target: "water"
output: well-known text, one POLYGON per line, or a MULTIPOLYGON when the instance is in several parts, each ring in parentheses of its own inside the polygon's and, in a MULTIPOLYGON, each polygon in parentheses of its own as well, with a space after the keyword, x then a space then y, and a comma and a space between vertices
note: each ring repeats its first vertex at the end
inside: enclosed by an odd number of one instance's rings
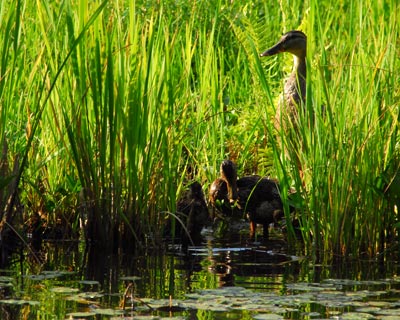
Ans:
POLYGON ((131 319, 141 317, 145 319, 165 318, 192 319, 360 319, 365 318, 394 319, 400 316, 400 281, 398 277, 399 266, 396 253, 383 255, 373 260, 355 260, 341 261, 332 265, 316 265, 311 258, 302 255, 301 243, 289 253, 288 247, 281 235, 276 234, 266 243, 250 242, 246 234, 237 234, 233 237, 219 239, 208 232, 202 245, 188 248, 187 253, 182 252, 178 246, 169 245, 164 248, 150 248, 134 255, 118 254, 107 256, 100 249, 88 250, 82 242, 45 242, 35 255, 26 250, 23 255, 14 255, 9 269, 0 271, 0 319, 131 319))

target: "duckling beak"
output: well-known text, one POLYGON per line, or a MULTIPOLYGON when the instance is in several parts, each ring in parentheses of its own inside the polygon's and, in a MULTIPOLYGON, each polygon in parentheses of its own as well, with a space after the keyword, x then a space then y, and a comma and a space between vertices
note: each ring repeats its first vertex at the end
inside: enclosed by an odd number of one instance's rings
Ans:
POLYGON ((286 51, 283 48, 281 43, 279 43, 274 46, 268 49, 264 52, 260 54, 260 57, 276 55, 277 54, 286 51))

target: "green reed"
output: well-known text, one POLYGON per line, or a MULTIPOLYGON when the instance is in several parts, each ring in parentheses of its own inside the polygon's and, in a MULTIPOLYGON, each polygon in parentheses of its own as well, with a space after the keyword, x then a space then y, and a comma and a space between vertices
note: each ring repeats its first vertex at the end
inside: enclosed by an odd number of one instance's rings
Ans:
MULTIPOLYGON (((27 212, 42 211, 49 221, 60 220, 74 232, 78 231, 80 222, 86 225, 86 238, 107 246, 153 244, 160 242, 168 212, 174 213, 176 200, 190 180, 200 180, 206 188, 217 177, 220 161, 228 157, 236 161, 241 174, 256 173, 279 178, 286 208, 289 203, 296 206, 307 248, 343 253, 365 251, 371 254, 380 250, 382 243, 393 231, 395 216, 383 195, 398 170, 398 103, 396 43, 399 33, 396 21, 397 4, 387 0, 384 5, 336 4, 333 10, 324 8, 332 3, 296 2, 289 6, 282 1, 277 5, 257 2, 244 6, 237 2, 217 1, 104 2, 66 1, 53 5, 39 1, 33 3, 22 0, 18 2, 3 1, 0 7, 1 52, 0 89, 0 139, 9 146, 2 154, 21 176, 19 200, 28 208, 27 212), (308 78, 306 112, 300 116, 300 132, 277 136, 271 122, 285 73, 290 71, 291 56, 286 56, 260 61, 257 54, 274 43, 285 30, 300 28, 308 34, 308 78), (299 173, 293 159, 300 159, 303 177, 299 173), (290 188, 297 189, 297 197, 287 197, 290 188), (289 152, 282 154, 278 138, 289 152), (26 160, 22 167, 18 161, 19 154, 26 160)), ((13 170, 8 168, 1 181, 1 191, 10 186, 13 170)), ((2 196, 3 208, 8 197, 2 196)))
MULTIPOLYGON (((390 12, 396 11, 397 4, 391 3, 386 6, 365 7, 352 1, 349 8, 338 7, 329 11, 313 2, 302 26, 308 37, 308 69, 307 102, 301 115, 299 129, 282 135, 283 144, 288 153, 275 161, 282 171, 280 175, 284 181, 292 181, 294 186, 304 199, 304 205, 299 213, 305 241, 319 250, 340 253, 365 253, 372 254, 383 249, 385 241, 390 241, 395 233, 394 229, 396 218, 392 207, 385 202, 384 189, 377 183, 388 171, 394 176, 398 170, 398 119, 399 115, 395 71, 398 66, 395 61, 396 51, 394 44, 398 35, 396 23, 390 12), (364 19, 352 19, 343 21, 345 29, 331 25, 327 21, 333 24, 350 8, 353 15, 364 19), (299 159, 303 177, 292 162, 299 159), (338 17, 332 16, 332 12, 338 12, 338 17), (385 17, 390 20, 383 24, 385 17), (366 14, 370 9, 374 14, 366 14)), ((271 90, 265 83, 264 74, 259 72, 265 92, 271 90)), ((277 80, 268 78, 269 83, 277 80)))

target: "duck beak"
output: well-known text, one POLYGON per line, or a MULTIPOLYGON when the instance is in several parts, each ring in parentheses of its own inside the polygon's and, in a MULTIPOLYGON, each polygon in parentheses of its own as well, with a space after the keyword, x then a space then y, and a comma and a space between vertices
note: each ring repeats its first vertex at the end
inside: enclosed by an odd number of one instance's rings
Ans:
POLYGON ((285 51, 282 47, 282 45, 283 44, 279 43, 274 46, 268 49, 264 52, 260 54, 260 57, 276 55, 277 54, 285 51))

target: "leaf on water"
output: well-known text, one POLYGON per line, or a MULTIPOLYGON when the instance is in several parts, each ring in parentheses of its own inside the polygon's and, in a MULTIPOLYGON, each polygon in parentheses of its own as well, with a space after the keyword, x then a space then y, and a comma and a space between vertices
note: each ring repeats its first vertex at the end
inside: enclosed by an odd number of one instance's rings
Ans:
POLYGON ((92 312, 72 312, 74 313, 70 313, 66 315, 69 316, 70 320, 71 319, 77 318, 76 319, 88 317, 94 317, 96 314, 92 312))
POLYGON ((67 287, 54 287, 49 290, 54 293, 67 294, 79 292, 79 289, 75 288, 67 287))
POLYGON ((201 297, 201 295, 197 293, 188 293, 190 294, 186 294, 185 296, 190 299, 200 299, 201 297))
POLYGON ((260 320, 278 320, 283 319, 285 318, 281 315, 275 314, 258 314, 253 316, 253 319, 260 320))
POLYGON ((231 308, 225 306, 219 305, 214 305, 210 306, 204 305, 203 307, 199 307, 199 309, 207 310, 217 312, 227 312, 231 310, 231 308))
POLYGON ((91 300, 96 299, 98 299, 104 296, 103 294, 96 292, 84 292, 69 296, 66 299, 70 301, 75 301, 82 304, 91 304, 94 302, 91 300))
POLYGON ((66 300, 71 301, 73 301, 83 305, 89 305, 93 304, 93 301, 88 300, 83 298, 78 295, 71 295, 73 296, 68 296, 67 295, 66 300))
POLYGON ((391 306, 390 302, 384 301, 370 301, 369 300, 368 305, 376 307, 385 308, 389 308, 391 306))
POLYGON ((141 279, 141 277, 135 276, 123 276, 125 277, 120 277, 120 280, 125 281, 132 281, 134 282, 141 279))
MULTIPOLYGON (((341 311, 337 310, 330 310, 329 313, 331 317, 334 317, 334 316, 338 318, 338 319, 341 317, 339 317, 342 313, 341 311)), ((335 319, 337 318, 333 318, 335 319)))
POLYGON ((346 320, 350 320, 369 319, 374 319, 376 318, 372 315, 367 313, 347 312, 349 313, 343 313, 340 319, 346 320))
POLYGON ((373 295, 379 296, 387 294, 387 292, 382 290, 378 291, 369 291, 370 293, 370 295, 375 296, 373 295))
POLYGON ((358 312, 369 313, 375 313, 381 310, 381 308, 377 307, 368 306, 366 307, 356 308, 355 312, 356 311, 358 312))
POLYGON ((2 286, 4 281, 6 283, 11 282, 15 280, 11 277, 5 276, 0 276, 0 282, 1 282, 3 283, 1 284, 2 286))
POLYGON ((361 300, 362 299, 367 297, 368 296, 368 292, 362 291, 356 291, 354 292, 345 292, 344 294, 349 297, 354 297, 361 300))
POLYGON ((381 310, 375 313, 383 316, 396 316, 398 320, 400 317, 400 309, 384 309, 386 310, 381 310))
POLYGON ((94 313, 98 315, 105 315, 112 316, 123 315, 124 313, 124 311, 119 309, 113 309, 107 308, 103 309, 101 308, 97 308, 93 310, 94 313))
POLYGON ((365 307, 367 305, 366 302, 358 301, 346 301, 348 302, 343 302, 342 305, 343 306, 359 307, 362 308, 360 307, 365 307))
POLYGON ((36 275, 35 274, 27 275, 25 277, 31 280, 35 280, 36 281, 40 280, 53 279, 67 275, 74 274, 75 272, 66 271, 62 271, 56 270, 58 271, 42 271, 40 274, 36 275))
POLYGON ((43 275, 26 275, 25 277, 31 280, 38 281, 40 281, 45 279, 47 278, 43 275))
MULTIPOLYGON (((264 314, 259 314, 260 317, 283 314, 287 312, 292 312, 299 313, 301 307, 307 304, 317 304, 329 308, 358 308, 356 312, 352 312, 346 313, 346 317, 360 317, 363 319, 370 317, 371 313, 384 315, 382 308, 397 308, 396 302, 376 302, 376 306, 371 302, 364 302, 366 297, 378 296, 384 293, 383 291, 374 291, 362 290, 354 292, 348 291, 349 292, 337 291, 334 284, 326 282, 321 284, 315 283, 304 283, 288 284, 287 287, 300 292, 296 294, 281 295, 271 292, 257 292, 241 287, 225 287, 221 288, 200 290, 195 293, 186 294, 186 300, 174 300, 173 306, 177 306, 188 309, 228 312, 234 310, 238 311, 243 310, 261 312, 267 312, 264 314)), ((148 299, 142 299, 147 301, 153 308, 157 309, 169 307, 169 300, 165 299, 158 300, 148 299)), ((320 316, 311 312, 309 316, 317 317, 320 316)), ((335 311, 331 310, 330 314, 335 316, 335 311)), ((341 315, 343 311, 337 311, 337 315, 341 315)), ((387 315, 394 315, 388 312, 387 315)), ((344 279, 339 281, 343 283, 344 279)))
POLYGON ((246 304, 238 305, 236 304, 232 307, 236 310, 252 310, 268 312, 271 311, 265 303, 263 304, 248 303, 246 304))
POLYGON ((0 283, 0 289, 3 288, 9 287, 13 287, 14 286, 11 282, 9 283, 0 283))
POLYGON ((4 304, 15 305, 30 305, 35 306, 40 305, 40 302, 38 301, 32 300, 14 299, 7 299, 3 300, 0 300, 0 303, 4 304))
POLYGON ((41 272, 41 274, 48 275, 62 276, 67 275, 71 275, 76 273, 77 272, 69 271, 53 270, 45 270, 41 272))
POLYGON ((314 318, 321 317, 321 314, 318 312, 310 312, 303 314, 306 315, 311 318, 314 318))
MULTIPOLYGON (((149 298, 145 299, 140 299, 143 301, 147 303, 156 308, 162 305, 169 305, 170 301, 169 299, 154 299, 149 298)), ((173 300, 173 304, 176 304, 176 300, 173 300)))
POLYGON ((46 279, 52 279, 65 276, 68 275, 74 274, 74 272, 65 271, 61 271, 58 270, 54 271, 42 271, 40 275, 41 275, 46 279))
MULTIPOLYGON (((145 315, 136 315, 133 317, 126 316, 124 317, 111 317, 110 320, 147 320, 153 320, 164 319, 164 318, 157 317, 159 316, 145 315)), ((171 318, 167 317, 169 318, 165 318, 166 319, 184 319, 186 318, 173 317, 171 318)))
POLYGON ((290 256, 291 260, 294 261, 301 261, 305 259, 304 257, 294 256, 290 256))
POLYGON ((88 285, 98 285, 100 284, 99 281, 89 280, 83 280, 78 282, 81 284, 88 285))
POLYGON ((105 295, 104 294, 96 292, 81 292, 83 293, 79 293, 78 296, 82 297, 80 298, 93 299, 101 298, 105 295))
POLYGON ((362 282, 357 280, 343 279, 327 279, 323 280, 323 283, 331 283, 337 285, 350 285, 348 286, 361 285, 362 283, 362 282))
POLYGON ((191 309, 195 310, 200 309, 199 306, 199 302, 194 300, 185 300, 187 301, 182 301, 183 305, 187 308, 185 309, 191 309))

